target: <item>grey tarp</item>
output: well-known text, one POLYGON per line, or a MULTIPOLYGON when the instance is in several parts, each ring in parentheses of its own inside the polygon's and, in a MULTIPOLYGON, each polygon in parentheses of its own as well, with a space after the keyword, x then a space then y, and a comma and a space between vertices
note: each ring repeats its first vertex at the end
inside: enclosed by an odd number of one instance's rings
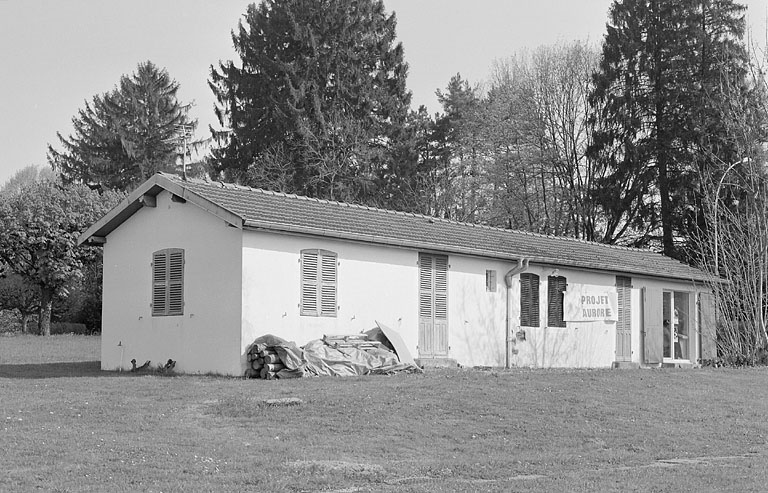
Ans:
POLYGON ((283 364, 286 368, 277 373, 278 378, 293 378, 307 376, 349 376, 371 374, 385 374, 403 371, 408 372, 421 372, 420 368, 413 363, 401 362, 396 353, 387 349, 373 349, 363 350, 352 347, 336 348, 330 347, 321 340, 313 340, 306 344, 303 348, 299 348, 295 343, 286 341, 274 335, 266 335, 258 338, 251 344, 259 350, 270 348, 274 349, 283 364))

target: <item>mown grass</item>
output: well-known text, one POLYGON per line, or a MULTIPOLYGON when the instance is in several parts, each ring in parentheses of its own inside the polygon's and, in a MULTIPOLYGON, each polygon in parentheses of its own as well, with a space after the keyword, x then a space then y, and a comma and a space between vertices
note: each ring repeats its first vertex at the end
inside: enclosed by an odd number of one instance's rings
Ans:
MULTIPOLYGON (((768 423, 768 373, 765 369, 512 371, 443 370, 411 375, 264 381, 192 376, 165 377, 98 372, 86 364, 82 371, 55 377, 55 358, 18 372, 24 346, 39 352, 36 342, 4 336, 0 340, 0 491, 451 491, 765 491, 768 480, 768 423), (303 402, 293 406, 266 405, 265 399, 295 397, 303 402), (18 342, 21 349, 8 349, 18 342)), ((55 337, 45 340, 45 346, 65 345, 78 339, 55 337)), ((98 350, 83 349, 82 361, 92 361, 98 350)), ((84 349, 98 338, 82 338, 84 349)))

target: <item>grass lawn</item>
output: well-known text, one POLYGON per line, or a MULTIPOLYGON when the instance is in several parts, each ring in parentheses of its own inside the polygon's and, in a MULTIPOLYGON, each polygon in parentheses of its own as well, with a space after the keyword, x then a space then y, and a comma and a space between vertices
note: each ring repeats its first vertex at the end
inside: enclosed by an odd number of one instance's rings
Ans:
POLYGON ((634 370, 442 370, 413 375, 263 381, 197 376, 162 376, 98 371, 98 338, 82 336, 0 337, 0 491, 390 491, 766 491, 768 487, 768 369, 634 370), (293 406, 266 405, 265 399, 295 397, 304 402, 293 406))

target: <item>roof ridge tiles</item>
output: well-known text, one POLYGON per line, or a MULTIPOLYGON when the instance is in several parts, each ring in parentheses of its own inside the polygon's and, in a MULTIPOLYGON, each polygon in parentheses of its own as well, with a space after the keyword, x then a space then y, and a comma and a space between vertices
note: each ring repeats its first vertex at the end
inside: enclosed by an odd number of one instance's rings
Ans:
MULTIPOLYGON (((186 182, 209 186, 219 184, 221 188, 229 190, 240 190, 258 192, 266 195, 279 196, 286 198, 310 201, 318 203, 398 215, 420 219, 424 219, 431 223, 438 221, 442 223, 452 224, 460 226, 478 228, 505 233, 521 234, 544 239, 560 240, 589 245, 597 245, 608 248, 626 251, 651 253, 661 255, 661 254, 650 249, 624 246, 604 243, 566 236, 560 236, 514 229, 509 229, 485 224, 473 223, 412 212, 392 210, 361 204, 305 196, 291 193, 283 192, 219 181, 208 182, 195 178, 188 178, 186 182)), ((185 182, 177 175, 160 172, 160 174, 184 184, 185 182)))

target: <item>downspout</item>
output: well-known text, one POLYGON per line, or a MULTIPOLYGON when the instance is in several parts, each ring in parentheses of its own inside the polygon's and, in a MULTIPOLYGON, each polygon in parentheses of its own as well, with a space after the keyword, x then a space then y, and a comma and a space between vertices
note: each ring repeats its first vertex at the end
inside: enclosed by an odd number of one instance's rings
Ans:
POLYGON ((513 277, 527 270, 529 266, 530 258, 522 258, 518 260, 518 265, 509 270, 504 277, 506 288, 506 360, 505 364, 506 368, 511 368, 512 354, 517 354, 517 350, 513 347, 516 342, 516 337, 513 335, 511 314, 512 310, 512 300, 511 289, 513 282, 513 277))

